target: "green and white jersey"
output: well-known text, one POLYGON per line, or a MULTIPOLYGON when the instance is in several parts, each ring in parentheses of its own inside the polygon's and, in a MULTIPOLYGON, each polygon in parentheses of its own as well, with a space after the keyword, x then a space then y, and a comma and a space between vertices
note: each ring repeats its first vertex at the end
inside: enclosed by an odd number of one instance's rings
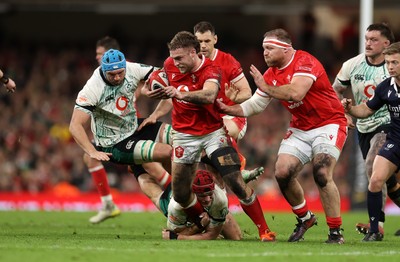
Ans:
MULTIPOLYGON (((213 194, 213 202, 209 207, 205 208, 210 217, 210 227, 215 227, 219 225, 224 224, 226 217, 229 212, 228 205, 228 199, 225 191, 220 188, 216 183, 215 188, 213 194)), ((168 206, 168 212, 167 229, 174 230, 180 228, 184 228, 192 224, 188 222, 187 215, 180 204, 176 202, 172 196, 168 206)))
POLYGON ((101 75, 99 68, 95 70, 93 74, 79 93, 76 102, 75 108, 83 111, 91 115, 91 128, 94 135, 96 145, 103 147, 110 147, 130 136, 135 132, 138 126, 137 119, 137 114, 135 106, 135 92, 140 81, 145 80, 153 70, 153 66, 136 63, 127 62, 126 67, 126 73, 124 81, 120 86, 112 86, 107 84, 101 75))
MULTIPOLYGON (((364 53, 350 59, 344 63, 340 71, 337 76, 337 80, 344 86, 351 86, 356 106, 367 101, 373 96, 376 86, 390 76, 384 62, 379 65, 371 65, 367 60, 364 53)), ((371 133, 381 125, 390 123, 390 117, 386 105, 369 117, 364 119, 358 119, 356 124, 359 132, 364 133, 371 133)))

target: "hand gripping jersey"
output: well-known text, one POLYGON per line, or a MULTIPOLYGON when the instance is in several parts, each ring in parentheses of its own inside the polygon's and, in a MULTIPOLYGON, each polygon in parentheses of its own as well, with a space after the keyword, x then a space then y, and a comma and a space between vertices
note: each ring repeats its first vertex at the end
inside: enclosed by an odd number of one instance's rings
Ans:
POLYGON ((283 68, 270 67, 264 74, 264 79, 268 85, 277 86, 285 85, 290 83, 293 77, 298 76, 306 76, 311 78, 315 81, 301 102, 288 101, 279 101, 292 113, 291 127, 306 131, 312 129, 331 124, 348 125, 344 114, 344 110, 334 90, 322 65, 315 57, 304 51, 297 50, 288 65, 283 68))
MULTIPOLYGON (((173 129, 179 132, 199 136, 208 134, 222 127, 223 126, 223 122, 218 110, 216 103, 210 104, 195 104, 173 98, 172 123, 173 129)), ((174 87, 180 92, 187 92, 201 90, 206 81, 213 81, 219 85, 220 79, 220 69, 214 66, 210 60, 202 56, 202 61, 200 67, 194 72, 184 74, 180 73, 178 69, 174 64, 172 58, 167 59, 164 64, 164 69, 168 78, 169 84, 174 87)))
POLYGON ((138 126, 137 119, 137 115, 135 107, 135 92, 140 81, 146 80, 148 76, 153 70, 153 66, 127 62, 126 67, 126 73, 124 81, 120 86, 111 86, 107 84, 102 76, 99 68, 95 70, 93 74, 79 93, 76 102, 75 108, 83 111, 91 115, 91 128, 94 135, 96 145, 103 147, 110 147, 125 139, 134 133, 138 126))
MULTIPOLYGON (((337 78, 342 85, 347 86, 351 86, 356 106, 357 105, 364 103, 370 99, 373 95, 377 85, 390 76, 384 62, 378 65, 373 65, 369 64, 364 54, 359 55, 350 59, 344 63, 337 76, 337 78)), ((390 117, 386 106, 384 106, 369 117, 362 119, 357 119, 357 123, 356 123, 358 131, 362 133, 369 133, 375 131, 379 126, 390 123, 390 117)))

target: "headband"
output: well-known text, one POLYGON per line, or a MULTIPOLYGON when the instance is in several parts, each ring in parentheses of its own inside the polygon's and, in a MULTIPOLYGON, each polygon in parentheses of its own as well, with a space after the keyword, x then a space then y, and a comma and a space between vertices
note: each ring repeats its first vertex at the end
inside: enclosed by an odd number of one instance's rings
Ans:
POLYGON ((280 48, 291 48, 292 46, 292 45, 285 42, 281 41, 277 39, 268 38, 264 38, 263 43, 263 44, 267 44, 280 48))

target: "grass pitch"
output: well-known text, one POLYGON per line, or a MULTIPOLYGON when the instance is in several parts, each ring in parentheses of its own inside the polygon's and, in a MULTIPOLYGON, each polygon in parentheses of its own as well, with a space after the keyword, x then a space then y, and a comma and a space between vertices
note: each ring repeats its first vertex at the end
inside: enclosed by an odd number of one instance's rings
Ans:
POLYGON ((192 261, 230 261, 297 261, 377 261, 381 259, 385 261, 398 261, 400 253, 400 237, 394 236, 394 232, 400 229, 400 216, 387 216, 385 226, 385 237, 382 242, 366 243, 361 242, 362 236, 355 232, 354 225, 358 222, 367 222, 367 212, 357 213, 347 213, 343 215, 343 225, 346 243, 342 245, 329 245, 323 243, 327 238, 328 229, 323 214, 317 214, 319 223, 308 231, 305 235, 305 240, 298 243, 290 243, 286 242, 294 228, 295 218, 291 213, 266 213, 265 216, 272 230, 277 232, 277 243, 263 243, 259 242, 255 227, 247 216, 243 214, 234 215, 242 229, 244 237, 242 241, 215 240, 211 241, 169 241, 161 239, 161 231, 165 224, 165 219, 160 213, 123 213, 120 217, 108 220, 98 225, 91 225, 87 219, 95 213, 64 212, 0 212, 0 261, 5 262, 22 261, 36 262, 57 261, 83 261, 87 262, 112 261, 120 262, 155 261, 169 262, 192 261))

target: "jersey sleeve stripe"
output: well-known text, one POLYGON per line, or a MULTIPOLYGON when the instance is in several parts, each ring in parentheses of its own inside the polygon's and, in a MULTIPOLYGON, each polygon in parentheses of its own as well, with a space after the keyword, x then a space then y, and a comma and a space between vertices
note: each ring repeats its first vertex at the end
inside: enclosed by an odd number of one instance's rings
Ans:
POLYGON ((311 75, 313 74, 305 73, 298 72, 294 74, 293 77, 298 76, 304 76, 312 78, 315 82, 317 78, 315 77, 317 76, 311 75))

